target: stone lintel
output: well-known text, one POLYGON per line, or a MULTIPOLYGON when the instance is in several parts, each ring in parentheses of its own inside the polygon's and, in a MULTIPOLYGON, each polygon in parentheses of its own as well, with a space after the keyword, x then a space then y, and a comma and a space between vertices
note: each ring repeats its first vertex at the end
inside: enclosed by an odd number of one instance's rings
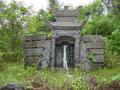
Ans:
POLYGON ((51 29, 56 30, 80 30, 82 26, 82 22, 76 23, 78 22, 48 22, 47 26, 51 29))

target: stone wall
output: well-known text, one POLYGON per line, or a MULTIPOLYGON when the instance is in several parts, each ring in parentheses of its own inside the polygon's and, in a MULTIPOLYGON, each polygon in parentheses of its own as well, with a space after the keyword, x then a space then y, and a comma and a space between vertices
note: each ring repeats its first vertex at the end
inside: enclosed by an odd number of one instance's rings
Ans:
POLYGON ((48 66, 49 64, 50 50, 51 41, 46 38, 48 37, 42 36, 34 35, 36 36, 25 36, 24 39, 24 53, 25 57, 24 62, 25 60, 25 66, 33 64, 33 63, 36 64, 38 63, 41 64, 41 67, 44 68, 48 66))
POLYGON ((104 65, 104 45, 102 36, 96 35, 87 35, 89 36, 84 36, 81 38, 80 51, 80 56, 81 66, 82 64, 81 68, 85 71, 89 71, 95 67, 99 67, 104 65))

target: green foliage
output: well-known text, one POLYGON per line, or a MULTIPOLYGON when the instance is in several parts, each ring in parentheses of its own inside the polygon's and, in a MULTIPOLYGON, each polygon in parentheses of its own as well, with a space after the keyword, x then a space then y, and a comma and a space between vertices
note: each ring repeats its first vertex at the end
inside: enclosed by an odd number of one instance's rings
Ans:
POLYGON ((83 35, 89 34, 96 35, 101 35, 106 36, 111 35, 111 33, 115 30, 116 26, 115 17, 112 15, 111 14, 106 16, 104 15, 103 14, 103 6, 101 0, 98 0, 92 4, 88 5, 89 6, 83 7, 83 8, 80 12, 80 20, 83 20, 85 23, 84 27, 81 33, 83 35))
MULTIPOLYGON (((28 15, 28 9, 26 8, 20 3, 14 1, 12 2, 8 5, 1 1, 0 4, 1 11, 0 16, 0 51, 4 53, 5 56, 4 57, 8 56, 7 57, 9 60, 10 58, 12 62, 13 59, 13 61, 17 61, 18 59, 17 57, 20 57, 17 55, 21 55, 22 53, 22 38, 24 34, 23 34, 25 30, 24 23, 26 22, 25 17, 26 19, 26 15, 28 15), (8 54, 9 52, 9 56, 8 54)), ((23 58, 20 58, 19 60, 20 61, 23 58)), ((7 58, 2 58, 5 59, 7 58)))
POLYGON ((118 66, 120 66, 120 58, 119 54, 111 51, 107 51, 105 55, 106 56, 105 60, 106 64, 106 66, 110 68, 118 66))
POLYGON ((35 34, 46 35, 50 36, 50 32, 51 33, 47 26, 47 21, 51 21, 54 20, 54 15, 53 17, 52 13, 42 10, 40 10, 37 15, 33 16, 29 18, 28 19, 28 30, 27 34, 35 34))
POLYGON ((110 68, 107 67, 102 69, 98 69, 94 71, 93 71, 89 74, 96 78, 97 82, 100 84, 105 84, 110 83, 110 82, 115 80, 119 80, 119 76, 120 74, 119 70, 120 70, 119 66, 110 68))
POLYGON ((113 22, 110 16, 95 16, 92 20, 87 22, 84 27, 85 27, 82 31, 82 33, 83 35, 88 34, 97 35, 101 35, 106 36, 111 35, 111 34, 115 29, 114 24, 113 26, 113 22))
POLYGON ((103 7, 102 2, 98 0, 99 1, 94 2, 94 3, 89 5, 85 7, 84 6, 82 10, 80 10, 80 20, 81 20, 85 21, 85 25, 82 31, 82 35, 89 34, 97 35, 101 35, 105 36, 107 35, 111 35, 111 33, 115 30, 119 29, 120 20, 119 19, 119 15, 114 15, 112 11, 109 15, 106 16, 101 13, 103 13, 103 9, 102 9, 103 7), (87 14, 89 15, 86 15, 87 14), (89 17, 90 16, 92 17, 89 17))
POLYGON ((48 8, 51 13, 53 13, 60 8, 60 6, 58 0, 48 0, 49 2, 49 8, 48 8))
MULTIPOLYGON (((107 38, 104 38, 105 48, 105 58, 106 66, 110 68, 117 67, 115 66, 120 66, 120 57, 118 52, 117 51, 116 53, 117 49, 115 51, 115 48, 111 48, 115 45, 110 45, 113 43, 109 41, 112 41, 107 38), (113 50, 112 51, 112 49, 113 49, 113 50)), ((118 46, 119 48, 119 45, 118 46)))
POLYGON ((48 83, 53 86, 57 86, 62 87, 63 85, 63 83, 66 77, 67 77, 67 73, 60 71, 56 71, 47 69, 45 70, 41 70, 39 71, 39 75, 43 75, 41 76, 44 77, 45 81, 46 79, 48 83))
POLYGON ((110 47, 111 50, 120 54, 120 28, 119 30, 115 30, 114 33, 113 31, 111 37, 109 41, 111 48, 110 47))
POLYGON ((73 83, 73 90, 88 90, 85 82, 83 78, 81 77, 78 78, 73 80, 72 85, 73 83))
MULTIPOLYGON (((3 69, 0 65, 0 87, 4 85, 4 84, 11 83, 15 83, 20 84, 27 87, 32 88, 31 82, 34 81, 38 82, 39 84, 43 83, 45 85, 49 85, 51 87, 62 87, 60 88, 64 89, 63 84, 64 86, 64 80, 66 80, 68 73, 67 73, 63 71, 57 71, 48 69, 44 70, 37 71, 36 68, 30 67, 29 67, 26 69, 25 70, 23 64, 18 64, 14 63, 14 64, 9 63, 8 65, 7 63, 5 64, 4 62, 4 66, 3 69)), ((88 74, 96 78, 98 82, 98 84, 103 84, 108 83, 115 80, 119 80, 120 78, 120 68, 118 67, 112 67, 114 68, 110 68, 98 69, 89 73, 82 73, 79 69, 75 69, 75 70, 70 72, 73 77, 73 79, 71 83, 72 83, 73 90, 88 90, 88 89, 85 82, 83 78, 83 75, 88 75, 88 74)))
POLYGON ((120 15, 120 0, 113 0, 112 2, 113 8, 113 12, 119 16, 120 17, 119 13, 120 15))
POLYGON ((6 62, 16 62, 17 60, 17 63, 20 63, 22 58, 20 57, 23 57, 22 51, 18 50, 13 52, 12 51, 4 52, 2 53, 1 58, 3 59, 0 59, 6 62))
POLYGON ((92 52, 89 52, 87 56, 88 60, 92 61, 90 62, 95 62, 96 60, 92 52))
POLYGON ((116 74, 118 75, 115 75, 111 77, 112 81, 119 80, 120 80, 120 74, 116 74))
POLYGON ((101 15, 103 10, 103 6, 101 0, 97 0, 91 4, 86 6, 81 9, 80 10, 80 14, 79 19, 85 22, 89 20, 90 19, 91 19, 95 16, 100 16, 101 15), (91 16, 91 17, 90 18, 90 16, 91 16))
POLYGON ((87 35, 85 34, 96 35, 103 35, 106 39, 107 37, 106 42, 108 43, 105 43, 105 47, 107 46, 107 48, 105 48, 105 58, 106 57, 105 59, 107 66, 112 67, 118 65, 120 62, 120 41, 119 43, 120 39, 120 18, 118 12, 119 14, 119 0, 110 1, 113 3, 113 8, 110 8, 110 12, 111 11, 108 15, 104 15, 102 14, 103 12, 102 8, 103 6, 101 2, 101 1, 98 0, 98 1, 92 4, 85 7, 83 7, 83 8, 80 12, 80 16, 79 16, 84 22, 84 26, 82 32, 81 30, 81 35, 87 35), (92 17, 89 17, 90 16, 92 17))
POLYGON ((0 87, 5 84, 10 83, 12 83, 23 84, 27 82, 25 81, 35 73, 35 68, 31 67, 30 67, 26 69, 25 70, 22 64, 18 64, 14 63, 16 64, 12 64, 8 63, 10 64, 3 64, 5 65, 3 70, 2 68, 1 70, 1 66, 0 69, 0 87))
POLYGON ((4 64, 5 66, 6 67, 1 67, 0 65, 0 87, 4 85, 4 84, 11 83, 15 83, 27 86, 28 87, 32 86, 31 85, 31 82, 35 80, 36 81, 39 83, 41 83, 41 81, 45 84, 49 84, 50 86, 61 87, 62 87, 64 83, 63 83, 66 77, 67 77, 67 73, 60 71, 56 71, 48 69, 44 70, 37 71, 35 67, 29 67, 26 69, 24 69, 23 63, 21 64, 12 63, 11 65, 11 63, 7 64, 8 63, 4 64))

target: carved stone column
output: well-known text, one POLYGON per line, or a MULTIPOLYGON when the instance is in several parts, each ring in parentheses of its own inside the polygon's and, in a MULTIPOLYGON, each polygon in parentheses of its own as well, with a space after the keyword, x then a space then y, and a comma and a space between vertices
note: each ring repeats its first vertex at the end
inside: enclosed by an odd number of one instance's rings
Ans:
POLYGON ((79 66, 80 56, 80 52, 79 47, 80 39, 78 38, 76 38, 75 43, 75 67, 78 67, 79 66))

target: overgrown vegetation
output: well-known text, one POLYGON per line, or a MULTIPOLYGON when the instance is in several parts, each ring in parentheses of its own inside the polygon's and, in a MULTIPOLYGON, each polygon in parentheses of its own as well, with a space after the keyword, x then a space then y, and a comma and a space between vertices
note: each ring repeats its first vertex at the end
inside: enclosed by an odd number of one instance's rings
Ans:
MULTIPOLYGON (((53 87, 64 88, 64 81, 67 77, 67 73, 58 71, 47 70, 43 70, 37 71, 35 67, 30 67, 26 69, 23 68, 23 64, 21 64, 23 60, 23 39, 24 35, 30 35, 35 34, 51 36, 50 30, 46 27, 46 23, 48 20, 55 21, 53 13, 54 11, 59 9, 60 7, 59 3, 55 0, 49 0, 49 7, 48 11, 41 10, 36 14, 32 13, 30 9, 31 8, 26 8, 22 3, 14 1, 7 5, 4 1, 0 1, 0 86, 4 85, 5 84, 13 82, 24 85, 27 87, 31 87, 31 81, 35 79, 36 80, 40 80, 39 83, 41 83, 49 85, 53 87)), ((102 0, 97 0, 97 1, 90 5, 83 7, 80 11, 80 15, 78 19, 83 21, 84 22, 84 26, 81 33, 83 35, 101 35, 104 37, 105 51, 105 56, 106 68, 94 71, 90 73, 84 73, 78 70, 75 70, 71 73, 74 78, 73 82, 68 84, 72 86, 75 90, 86 90, 85 87, 86 89, 85 83, 82 77, 88 74, 95 77, 99 83, 100 84, 105 84, 115 80, 120 80, 120 72, 119 74, 120 68, 119 69, 120 63, 120 5, 120 1, 118 0, 113 0, 112 5, 109 9, 110 13, 109 11, 107 15, 104 15, 103 10, 103 6, 104 4, 100 1, 102 0)), ((92 61, 94 58, 91 54, 87 57, 92 61)))
POLYGON ((79 70, 80 69, 75 69, 74 71, 70 72, 70 75, 73 77, 71 81, 72 81, 72 83, 67 81, 68 82, 68 86, 66 83, 66 80, 70 80, 66 78, 68 78, 68 73, 67 73, 63 71, 56 71, 48 69, 44 70, 36 70, 36 68, 34 67, 30 67, 26 69, 23 68, 23 64, 18 64, 14 63, 10 64, 10 63, 5 65, 7 66, 3 69, 5 70, 0 70, 0 86, 2 86, 8 83, 15 83, 20 84, 26 87, 27 88, 33 88, 32 84, 34 83, 32 82, 37 82, 37 84, 41 84, 46 85, 52 88, 54 87, 58 88, 62 88, 59 90, 70 87, 74 88, 74 90, 79 90, 79 89, 83 90, 87 90, 86 84, 83 77, 86 77, 88 75, 94 77, 95 77, 97 83, 99 83, 101 85, 109 83, 112 81, 116 80, 120 80, 120 72, 119 74, 120 69, 119 67, 111 68, 106 68, 93 71, 89 73, 84 73, 79 70))
POLYGON ((106 16, 104 13, 102 12, 104 12, 103 7, 103 2, 102 4, 101 0, 98 0, 92 4, 87 6, 81 9, 83 10, 80 11, 81 13, 80 17, 79 15, 80 20, 82 19, 85 23, 85 25, 81 33, 83 35, 100 35, 104 36, 104 38, 105 44, 104 42, 105 48, 105 53, 106 65, 109 67, 113 67, 117 65, 119 65, 120 61, 120 41, 119 43, 120 39, 120 18, 119 14, 116 15, 115 11, 120 13, 119 2, 118 0, 114 0, 113 3, 113 5, 109 8, 108 8, 110 12, 108 12, 106 16))

